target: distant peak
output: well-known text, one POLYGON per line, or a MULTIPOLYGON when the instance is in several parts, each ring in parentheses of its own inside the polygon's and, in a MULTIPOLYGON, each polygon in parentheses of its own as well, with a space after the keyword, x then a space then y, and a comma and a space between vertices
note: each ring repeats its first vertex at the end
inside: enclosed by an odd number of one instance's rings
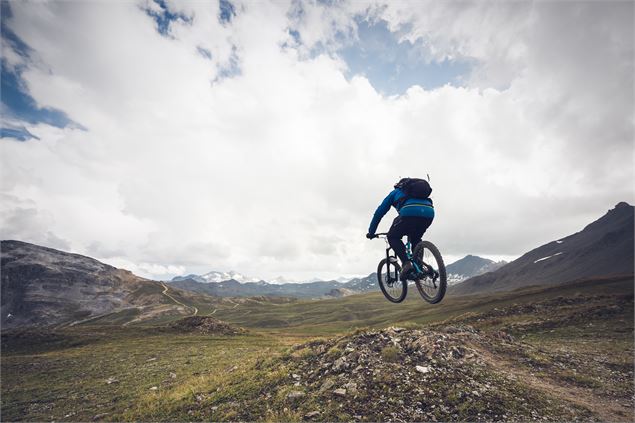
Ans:
POLYGON ((615 207, 615 209, 621 208, 632 207, 631 205, 626 202, 619 202, 615 207))

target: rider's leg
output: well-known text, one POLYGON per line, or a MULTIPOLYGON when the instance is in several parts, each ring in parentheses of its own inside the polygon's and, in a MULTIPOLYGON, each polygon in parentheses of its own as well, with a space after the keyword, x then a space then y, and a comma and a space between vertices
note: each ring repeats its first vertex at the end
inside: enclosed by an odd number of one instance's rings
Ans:
MULTIPOLYGON (((432 222, 432 218, 420 217, 412 217, 412 230, 408 234, 408 241, 411 242, 413 254, 418 244, 422 241, 423 235, 431 224, 432 222)), ((424 268, 420 269, 425 273, 429 272, 430 269, 424 268)), ((417 262, 420 267, 423 263, 417 262)))
POLYGON ((388 233, 388 242, 402 262, 401 277, 402 280, 408 280, 414 268, 412 263, 407 256, 405 247, 402 240, 403 236, 411 234, 416 231, 421 225, 418 217, 405 217, 399 216, 394 221, 388 233))
POLYGON ((410 229, 407 224, 402 217, 398 216, 394 220, 388 232, 387 237, 390 247, 394 250, 396 255, 401 260, 402 266, 408 262, 405 246, 401 238, 406 235, 410 229))
POLYGON ((431 224, 433 219, 424 217, 411 217, 412 221, 411 225, 411 230, 408 234, 408 240, 412 246, 412 251, 414 251, 418 244, 422 241, 422 237, 431 224))

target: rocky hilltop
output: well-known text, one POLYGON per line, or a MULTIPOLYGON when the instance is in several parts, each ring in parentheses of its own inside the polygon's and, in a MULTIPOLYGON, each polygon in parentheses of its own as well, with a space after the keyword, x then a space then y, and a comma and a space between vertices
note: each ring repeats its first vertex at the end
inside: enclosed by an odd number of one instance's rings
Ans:
POLYGON ((167 289, 160 283, 139 277, 128 271, 110 266, 91 258, 19 241, 2 241, 0 245, 1 253, 1 275, 2 311, 1 321, 3 329, 24 326, 44 326, 64 324, 77 324, 96 319, 105 315, 126 310, 138 319, 164 313, 190 314, 194 311, 186 305, 186 293, 175 291, 166 296, 167 289), (180 296, 180 300, 173 297, 180 296))
POLYGON ((452 294, 467 294, 481 292, 507 290, 532 285, 555 284, 579 279, 617 275, 634 275, 634 207, 622 201, 599 219, 588 225, 580 232, 543 245, 533 250, 495 271, 471 278, 454 286, 448 292, 452 294))

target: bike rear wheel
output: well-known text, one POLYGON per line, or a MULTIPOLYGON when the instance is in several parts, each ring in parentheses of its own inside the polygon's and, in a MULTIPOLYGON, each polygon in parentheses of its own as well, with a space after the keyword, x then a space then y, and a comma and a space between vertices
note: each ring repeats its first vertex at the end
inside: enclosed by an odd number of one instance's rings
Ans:
POLYGON ((388 261, 384 259, 379 262, 377 273, 378 282, 381 290, 385 297, 390 301, 396 303, 402 302, 405 298, 407 293, 407 281, 400 281, 400 275, 401 267, 395 258, 388 261))
POLYGON ((432 304, 439 303, 444 297, 447 287, 447 277, 445 265, 441 254, 436 246, 428 241, 423 241, 418 244, 413 253, 413 257, 418 265, 422 268, 425 274, 419 274, 415 281, 418 290, 423 299, 432 304))

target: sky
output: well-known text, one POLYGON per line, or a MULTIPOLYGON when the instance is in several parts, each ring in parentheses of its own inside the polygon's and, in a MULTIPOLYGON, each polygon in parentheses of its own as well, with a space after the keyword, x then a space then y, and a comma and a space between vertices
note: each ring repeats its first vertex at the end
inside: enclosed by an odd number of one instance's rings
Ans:
MULTIPOLYGON (((634 4, 629 1, 482 2, 478 1, 233 1, 132 0, 128 1, 2 1, 2 93, 0 155, 0 238, 21 240, 90 256, 149 278, 166 279, 182 274, 232 270, 264 279, 280 276, 293 280, 370 274, 384 253, 384 242, 364 238, 373 212, 400 177, 430 177, 437 217, 424 237, 436 243, 449 263, 469 253, 495 259, 512 259, 540 245, 578 231, 623 200, 634 204, 634 4)), ((392 209, 378 229, 385 232, 396 214, 392 209)))

